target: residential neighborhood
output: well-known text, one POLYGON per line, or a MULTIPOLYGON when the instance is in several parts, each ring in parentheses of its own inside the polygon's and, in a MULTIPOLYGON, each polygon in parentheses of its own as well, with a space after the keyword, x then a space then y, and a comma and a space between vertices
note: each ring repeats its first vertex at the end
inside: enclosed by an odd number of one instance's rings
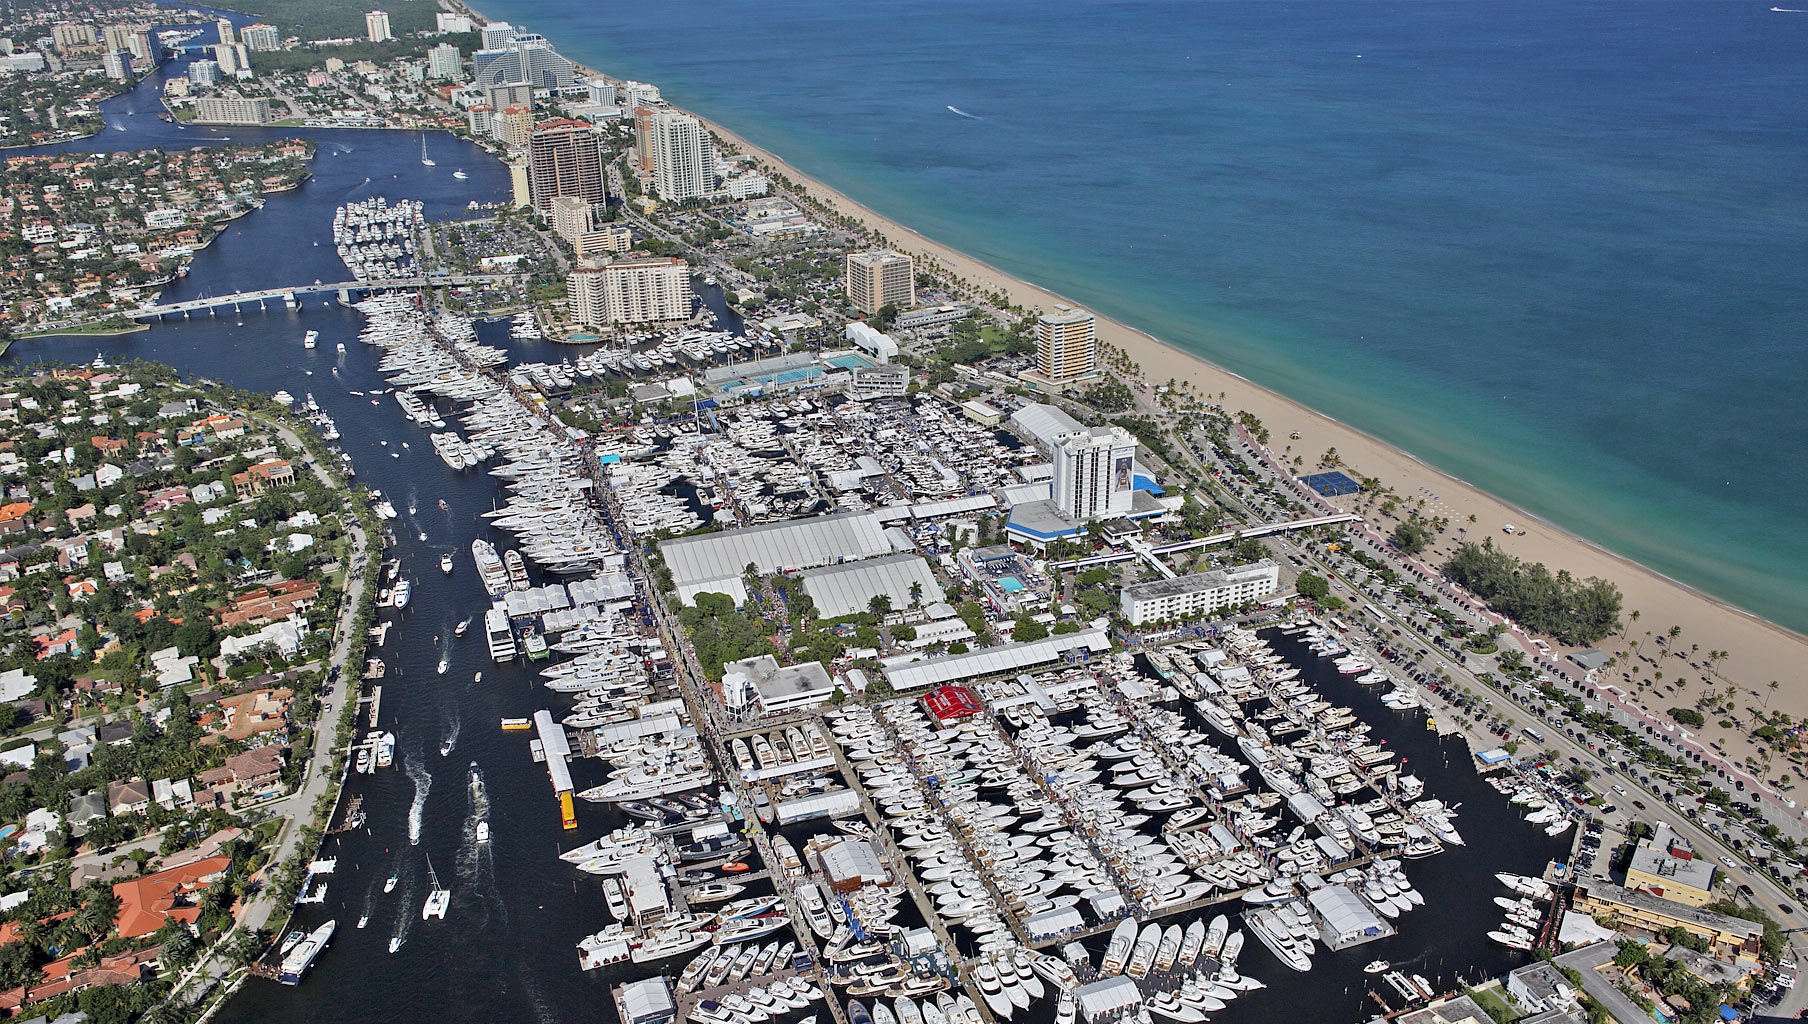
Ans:
POLYGON ((262 206, 262 196, 292 189, 307 177, 314 144, 292 139, 254 145, 232 145, 168 152, 153 150, 87 154, 53 154, 15 158, 0 165, 0 255, 7 257, 0 271, 0 324, 20 332, 112 318, 116 327, 129 327, 128 313, 154 298, 158 288, 184 273, 191 260, 229 222, 262 206))
MULTIPOLYGON (((0 1013, 122 1006, 136 1016, 168 990, 164 983, 231 929, 248 896, 294 885, 270 860, 288 823, 268 806, 295 789, 306 770, 330 670, 324 661, 346 603, 344 586, 354 553, 345 494, 313 473, 295 421, 277 404, 245 398, 246 407, 207 387, 179 382, 167 368, 144 365, 16 370, 0 384, 0 742, 0 853, 7 867, 0 898, 0 1013)), ((257 934, 238 933, 224 952, 249 957, 263 948, 257 934)))

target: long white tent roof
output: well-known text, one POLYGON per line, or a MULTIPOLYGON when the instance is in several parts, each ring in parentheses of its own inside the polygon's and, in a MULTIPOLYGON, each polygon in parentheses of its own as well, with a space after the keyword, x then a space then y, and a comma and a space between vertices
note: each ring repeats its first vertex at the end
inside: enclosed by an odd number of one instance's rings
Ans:
POLYGON ((889 554, 892 548, 876 515, 869 512, 835 514, 672 539, 659 546, 682 601, 690 602, 698 592, 740 593, 739 579, 747 564, 753 564, 763 573, 800 570, 889 554))
POLYGON ((882 594, 890 597, 892 609, 901 610, 910 605, 910 589, 913 582, 920 585, 919 599, 926 602, 941 599, 941 588, 924 560, 916 555, 896 555, 808 570, 797 574, 807 594, 813 599, 819 616, 833 618, 867 610, 874 596, 882 594))
POLYGON ((1110 641, 1105 630, 1094 628, 1070 633, 1053 635, 1040 640, 984 648, 966 653, 901 664, 884 670, 887 681, 896 692, 1019 671, 1059 660, 1070 651, 1083 650, 1089 653, 1101 653, 1110 651, 1110 641))

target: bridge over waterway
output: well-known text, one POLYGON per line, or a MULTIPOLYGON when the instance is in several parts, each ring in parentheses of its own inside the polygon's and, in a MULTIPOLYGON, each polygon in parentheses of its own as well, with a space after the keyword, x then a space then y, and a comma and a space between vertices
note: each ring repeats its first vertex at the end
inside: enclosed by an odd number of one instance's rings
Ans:
POLYGON ((128 315, 140 320, 177 315, 186 317, 198 312, 214 314, 226 306, 238 310, 248 306, 265 307, 270 301, 279 301, 290 307, 298 307, 304 296, 336 293, 341 302, 350 302, 354 294, 502 282, 520 279, 518 274, 467 274, 322 283, 318 281, 309 284, 202 297, 178 302, 142 306, 128 315))

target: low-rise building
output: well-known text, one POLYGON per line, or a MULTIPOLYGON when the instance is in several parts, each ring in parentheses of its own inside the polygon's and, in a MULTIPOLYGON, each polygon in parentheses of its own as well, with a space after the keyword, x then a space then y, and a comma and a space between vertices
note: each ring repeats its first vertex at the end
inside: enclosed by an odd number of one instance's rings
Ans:
POLYGON ((1603 882, 1592 882, 1579 887, 1575 908, 1617 929, 1657 937, 1672 928, 1680 928, 1709 942, 1709 953, 1726 960, 1754 959, 1761 955, 1764 930, 1760 924, 1716 913, 1639 890, 1603 882))
POLYGON ((851 400, 868 400, 903 396, 908 393, 910 376, 909 367, 903 364, 878 366, 855 366, 850 369, 851 377, 846 393, 851 400))
POLYGON ((122 939, 137 938, 155 933, 169 920, 192 925, 200 916, 199 894, 231 868, 231 858, 222 856, 208 858, 115 884, 113 888, 120 907, 116 923, 118 934, 122 939))
POLYGON ((1258 562, 1125 586, 1120 593, 1121 611, 1132 626, 1167 619, 1183 619, 1207 615, 1251 601, 1258 601, 1275 593, 1278 588, 1278 564, 1264 558, 1258 562))
POLYGON ((1691 906, 1701 906, 1711 901, 1715 870, 1712 861, 1697 856, 1688 840, 1679 835, 1667 823, 1659 822, 1653 835, 1637 843, 1627 865, 1626 882, 1628 887, 1691 906))
POLYGON ((1521 1009, 1529 1013, 1543 1013, 1555 1010, 1571 1010, 1578 1005, 1576 991, 1565 976, 1548 962, 1539 961, 1519 968, 1509 973, 1506 980, 1506 991, 1517 1003, 1521 1009))
POLYGON ((763 655, 725 665, 721 698, 730 710, 754 709, 763 714, 771 714, 824 703, 831 699, 835 689, 835 682, 820 662, 807 661, 791 666, 780 666, 771 655, 763 655))

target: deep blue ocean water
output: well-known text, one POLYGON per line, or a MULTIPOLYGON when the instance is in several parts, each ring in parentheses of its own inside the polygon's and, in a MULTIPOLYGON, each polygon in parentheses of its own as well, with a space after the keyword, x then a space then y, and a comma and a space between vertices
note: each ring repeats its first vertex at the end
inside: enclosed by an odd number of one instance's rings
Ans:
POLYGON ((484 13, 540 30, 571 56, 613 74, 646 80, 890 217, 1309 404, 1621 553, 1797 629, 1808 629, 1808 546, 1801 533, 1800 482, 1808 476, 1797 398, 1808 384, 1808 328, 1801 305, 1808 276, 1808 14, 1772 13, 1770 1, 1528 4, 1490 0, 1282 3, 1267 0, 834 4, 751 0, 600 6, 579 0, 483 0, 484 13))

